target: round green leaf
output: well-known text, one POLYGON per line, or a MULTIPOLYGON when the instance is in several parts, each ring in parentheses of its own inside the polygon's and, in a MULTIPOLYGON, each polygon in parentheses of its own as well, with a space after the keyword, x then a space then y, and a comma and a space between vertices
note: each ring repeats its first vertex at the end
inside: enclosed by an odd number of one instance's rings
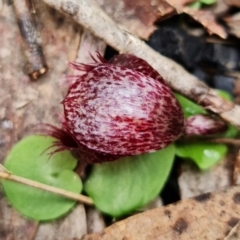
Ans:
POLYGON ((190 100, 179 94, 175 93, 174 94, 175 96, 178 100, 183 110, 185 118, 186 117, 187 117, 198 114, 206 114, 207 112, 200 106, 196 104, 190 100))
POLYGON ((127 214, 143 206, 157 196, 162 188, 167 179, 173 163, 175 153, 175 149, 174 145, 171 145, 166 148, 156 152, 129 157, 125 157, 113 162, 105 163, 94 166, 90 175, 84 185, 84 189, 93 200, 95 205, 102 211, 112 216, 117 217, 127 214))
POLYGON ((205 170, 212 166, 217 162, 223 158, 227 152, 228 149, 226 145, 222 144, 208 143, 187 143, 189 144, 183 143, 185 144, 177 144, 176 147, 176 155, 183 158, 188 158, 192 159, 201 170, 205 170))
MULTIPOLYGON (((8 155, 4 165, 13 174, 49 185, 77 193, 79 193, 82 189, 82 183, 78 175, 71 171, 75 168, 77 161, 68 150, 63 152, 53 154, 50 159, 45 150, 57 139, 51 137, 37 136, 29 136, 16 144, 8 155)), ((23 214, 31 218, 38 220, 47 220, 57 218, 70 210, 74 206, 75 201, 38 189, 18 183, 4 180, 2 182, 7 197, 13 206, 23 214)))

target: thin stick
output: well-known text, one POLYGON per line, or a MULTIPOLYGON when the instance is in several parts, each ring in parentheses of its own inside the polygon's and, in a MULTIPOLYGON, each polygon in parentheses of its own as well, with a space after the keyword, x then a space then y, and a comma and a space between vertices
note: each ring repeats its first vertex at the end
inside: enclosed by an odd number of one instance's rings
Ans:
POLYGON ((30 0, 13 0, 14 8, 19 28, 23 40, 24 46, 24 51, 28 62, 25 69, 30 77, 35 80, 40 76, 47 72, 48 68, 45 60, 41 44, 40 36, 37 30, 35 22, 32 14, 30 8, 31 7, 30 0))
POLYGON ((73 193, 69 191, 65 190, 55 187, 51 186, 41 183, 28 179, 18 176, 14 175, 10 173, 5 169, 6 170, 2 171, 0 169, 0 178, 1 178, 16 182, 26 185, 36 188, 53 193, 70 199, 75 200, 88 205, 93 205, 93 203, 92 199, 86 196, 79 194, 73 193))
POLYGON ((0 172, 2 172, 10 174, 12 173, 6 169, 1 163, 0 165, 0 172))
POLYGON ((216 138, 214 139, 207 139, 208 142, 217 143, 227 144, 231 145, 240 146, 240 139, 223 138, 216 138))
POLYGON ((218 138, 210 137, 202 138, 191 136, 185 136, 180 139, 180 143, 202 143, 204 140, 204 142, 213 143, 226 144, 234 146, 240 146, 240 139, 226 138, 218 138))
POLYGON ((121 53, 130 53, 144 59, 158 71, 163 77, 168 85, 174 90, 188 97, 199 104, 215 113, 231 124, 240 129, 240 106, 234 104, 222 98, 213 90, 200 81, 194 76, 187 72, 183 67, 171 60, 161 55, 145 44, 144 42, 118 27, 115 22, 108 17, 94 0, 42 0, 46 3, 56 9, 66 14, 75 20, 75 21, 91 31, 95 35, 117 50, 121 53))

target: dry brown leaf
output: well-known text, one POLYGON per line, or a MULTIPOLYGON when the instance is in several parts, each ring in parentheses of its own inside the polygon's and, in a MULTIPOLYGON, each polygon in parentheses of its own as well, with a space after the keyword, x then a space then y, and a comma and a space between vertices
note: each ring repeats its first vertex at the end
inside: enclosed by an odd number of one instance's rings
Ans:
MULTIPOLYGON (((175 9, 168 4, 166 0, 154 0, 150 1, 140 0, 136 1, 128 0, 115 1, 109 0, 96 0, 99 4, 104 10, 115 22, 121 26, 127 31, 143 39, 147 39, 156 28, 153 24, 158 20, 162 20, 167 18, 175 14, 175 9)), ((194 0, 181 0, 177 1, 175 0, 174 3, 182 7, 187 3, 188 3, 194 0)))
POLYGON ((182 10, 182 11, 190 16, 195 20, 202 24, 207 30, 210 35, 213 34, 215 34, 225 39, 227 36, 227 34, 225 30, 221 25, 217 23, 215 18, 212 12, 211 11, 203 10, 196 10, 188 7, 184 7, 182 10))
POLYGON ((240 1, 238 0, 224 0, 226 4, 227 4, 231 6, 239 7, 240 9, 240 1))
POLYGON ((226 22, 230 29, 230 32, 237 37, 240 38, 240 13, 238 13, 234 15, 233 16, 224 18, 225 22, 226 22))
POLYGON ((217 23, 212 11, 202 10, 197 10, 192 8, 186 7, 184 7, 180 5, 176 5, 175 0, 166 0, 170 5, 174 7, 179 14, 181 13, 185 13, 192 17, 193 19, 197 21, 204 26, 209 33, 210 34, 216 34, 225 39, 227 36, 227 34, 225 30, 221 25, 217 23))
POLYGON ((136 240, 134 239, 143 240, 153 239, 170 240, 190 240, 203 239, 208 240, 219 239, 224 239, 232 229, 240 220, 240 187, 239 185, 213 193, 206 193, 191 199, 186 199, 174 204, 169 205, 165 207, 158 208, 130 217, 122 221, 118 222, 107 228, 101 234, 92 234, 84 236, 81 240, 116 240, 121 239, 136 240))

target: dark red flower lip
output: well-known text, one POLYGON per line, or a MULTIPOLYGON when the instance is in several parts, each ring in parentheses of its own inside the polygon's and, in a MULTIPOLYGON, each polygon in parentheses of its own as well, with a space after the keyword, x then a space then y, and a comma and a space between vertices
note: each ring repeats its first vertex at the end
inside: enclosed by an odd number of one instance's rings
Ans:
POLYGON ((70 66, 84 73, 79 76, 69 76, 75 81, 71 85, 66 96, 61 103, 64 109, 64 120, 61 128, 45 125, 46 129, 42 129, 43 134, 52 136, 58 139, 53 145, 56 149, 55 152, 67 149, 80 151, 78 152, 86 162, 94 163, 114 160, 122 156, 134 155, 158 150, 167 146, 178 138, 182 133, 184 126, 184 119, 182 110, 179 103, 168 86, 164 82, 162 78, 146 61, 129 54, 119 54, 109 61, 105 60, 98 52, 96 57, 92 56, 93 64, 70 63, 70 66))
MULTIPOLYGON (((116 59, 115 63, 110 64, 100 63, 81 77, 81 79, 70 87, 67 95, 63 102, 64 108, 64 113, 69 129, 81 144, 92 150, 117 155, 133 155, 155 150, 160 149, 168 145, 181 135, 184 123, 182 110, 178 102, 169 87, 149 76, 155 71, 148 64, 147 68, 143 67, 142 70, 150 69, 149 75, 141 72, 139 66, 130 66, 130 68, 116 64, 116 59), (145 136, 144 140, 142 136, 145 136)), ((131 55, 127 55, 127 60, 131 59, 131 55)), ((135 56, 133 63, 135 64, 135 56)))

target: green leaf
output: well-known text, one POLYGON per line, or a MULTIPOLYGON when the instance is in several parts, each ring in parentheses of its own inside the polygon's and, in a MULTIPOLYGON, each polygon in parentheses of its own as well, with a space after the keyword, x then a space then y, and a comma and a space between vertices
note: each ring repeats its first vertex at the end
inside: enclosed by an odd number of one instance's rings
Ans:
POLYGON ((212 166, 217 162, 223 158, 227 152, 228 149, 226 145, 222 144, 208 143, 187 143, 189 144, 183 143, 185 144, 177 144, 176 147, 176 155, 183 158, 189 158, 193 160, 201 170, 205 170, 212 166))
POLYGON ((206 114, 207 112, 200 106, 196 104, 190 100, 179 94, 175 93, 174 94, 175 96, 178 100, 183 110, 185 118, 186 117, 187 117, 198 114, 206 114))
POLYGON ((143 206, 157 196, 164 185, 166 181, 172 166, 175 153, 175 149, 174 145, 171 145, 166 148, 156 152, 129 157, 125 157, 113 162, 105 163, 97 165, 94 165, 92 172, 84 185, 84 189, 93 200, 95 205, 102 211, 114 217, 119 217, 131 212, 143 206))
POLYGON ((200 0, 201 3, 209 5, 213 4, 217 1, 215 0, 200 0))
MULTIPOLYGON (((69 151, 62 152, 53 154, 49 160, 49 155, 44 151, 50 146, 55 139, 51 137, 37 136, 29 136, 16 144, 9 154, 5 162, 4 166, 15 175, 16 175, 43 183, 49 185, 77 193, 79 193, 82 189, 82 183, 77 174, 72 171, 75 167, 78 161, 73 157, 69 151)), ((2 183, 7 197, 13 206, 23 214, 31 218, 38 220, 45 220, 54 219, 68 212, 74 205, 75 201, 67 199, 58 195, 28 186, 7 180, 3 180, 2 183)))

